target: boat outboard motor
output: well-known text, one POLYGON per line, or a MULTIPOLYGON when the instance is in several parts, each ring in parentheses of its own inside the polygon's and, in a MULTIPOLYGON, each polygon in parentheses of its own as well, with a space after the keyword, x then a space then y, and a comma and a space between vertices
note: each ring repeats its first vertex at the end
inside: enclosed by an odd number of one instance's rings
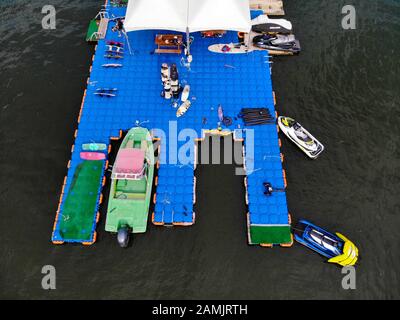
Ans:
POLYGON ((271 19, 266 15, 261 15, 256 18, 252 20, 252 31, 259 33, 273 33, 290 34, 292 31, 292 26, 291 22, 285 19, 271 19))
POLYGON ((130 238, 130 233, 128 228, 127 227, 123 227, 118 230, 117 239, 118 242, 121 248, 125 248, 128 246, 130 238))

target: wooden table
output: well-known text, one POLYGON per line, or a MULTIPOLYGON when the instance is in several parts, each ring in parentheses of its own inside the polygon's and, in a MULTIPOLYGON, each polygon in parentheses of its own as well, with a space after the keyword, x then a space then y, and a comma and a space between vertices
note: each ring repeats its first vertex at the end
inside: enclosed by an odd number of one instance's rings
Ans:
POLYGON ((157 49, 154 51, 157 53, 168 53, 181 54, 182 52, 181 47, 183 44, 183 37, 182 35, 170 34, 158 34, 160 35, 156 35, 155 44, 157 45, 157 49))

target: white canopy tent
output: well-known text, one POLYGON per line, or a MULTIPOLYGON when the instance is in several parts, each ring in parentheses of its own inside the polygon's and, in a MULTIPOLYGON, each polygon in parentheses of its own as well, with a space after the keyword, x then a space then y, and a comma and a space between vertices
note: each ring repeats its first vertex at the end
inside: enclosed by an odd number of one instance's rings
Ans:
POLYGON ((167 30, 190 33, 195 32, 211 30, 226 30, 242 32, 250 32, 252 26, 250 14, 249 0, 129 0, 124 26, 126 32, 142 30, 167 30))
POLYGON ((190 32, 195 32, 211 30, 226 30, 242 32, 250 32, 252 26, 250 12, 249 0, 188 0, 189 5, 188 16, 188 27, 190 32))
POLYGON ((126 32, 142 30, 171 30, 183 32, 186 32, 188 19, 187 20, 188 8, 188 0, 129 0, 124 25, 126 32))

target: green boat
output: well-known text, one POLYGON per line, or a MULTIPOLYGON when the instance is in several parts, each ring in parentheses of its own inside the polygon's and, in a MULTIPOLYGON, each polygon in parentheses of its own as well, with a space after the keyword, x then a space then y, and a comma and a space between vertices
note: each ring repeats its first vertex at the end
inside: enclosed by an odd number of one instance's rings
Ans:
POLYGON ((121 247, 127 247, 131 233, 146 233, 153 181, 154 171, 154 153, 152 137, 147 129, 138 127, 130 130, 124 139, 118 152, 116 160, 113 167, 111 188, 109 198, 105 230, 109 232, 117 233, 117 240, 121 247))
POLYGON ((108 13, 108 12, 104 9, 97 14, 95 18, 91 20, 88 29, 86 37, 86 41, 90 43, 93 43, 98 42, 99 39, 104 39, 106 35, 109 21, 110 21, 108 13))

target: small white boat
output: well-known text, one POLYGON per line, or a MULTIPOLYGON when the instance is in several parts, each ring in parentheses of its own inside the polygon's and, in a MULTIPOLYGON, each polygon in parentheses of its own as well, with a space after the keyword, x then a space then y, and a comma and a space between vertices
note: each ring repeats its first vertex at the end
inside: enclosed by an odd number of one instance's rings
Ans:
POLYGON ((305 153, 312 159, 316 159, 324 150, 324 146, 313 136, 296 121, 294 119, 287 117, 278 117, 278 123, 279 127, 285 135, 301 149, 305 153))
POLYGON ((178 109, 176 113, 176 115, 178 118, 184 115, 190 107, 191 105, 191 104, 190 100, 186 100, 178 109))

